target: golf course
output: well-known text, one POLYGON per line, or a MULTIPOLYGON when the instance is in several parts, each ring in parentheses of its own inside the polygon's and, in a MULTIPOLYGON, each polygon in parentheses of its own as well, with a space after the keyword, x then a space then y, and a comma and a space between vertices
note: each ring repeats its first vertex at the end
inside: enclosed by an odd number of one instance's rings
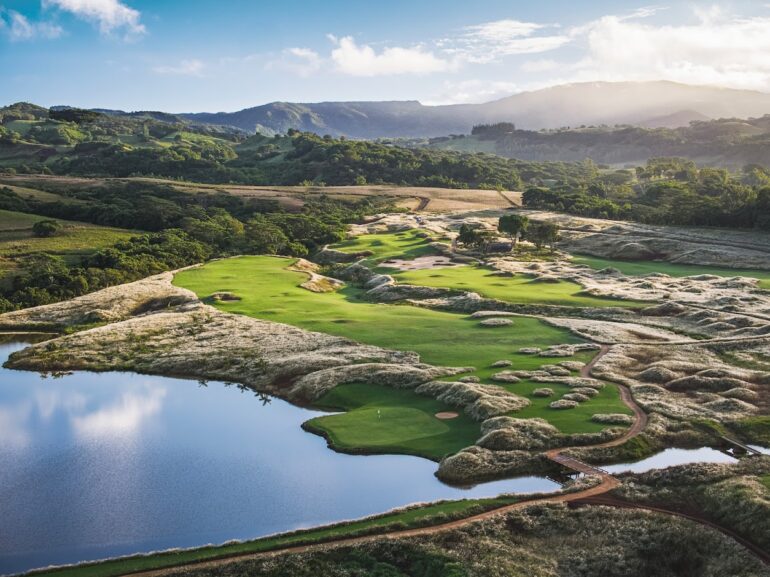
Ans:
MULTIPOLYGON (((517 317, 511 325, 491 328, 466 315, 406 305, 384 304, 367 301, 364 290, 350 285, 333 292, 315 293, 301 287, 308 275, 288 269, 296 260, 269 256, 248 256, 216 261, 176 274, 174 284, 189 289, 223 311, 289 324, 305 329, 346 337, 365 344, 419 353, 423 362, 440 366, 474 368, 449 380, 471 375, 491 385, 490 377, 502 369, 491 366, 499 361, 509 361, 515 370, 532 370, 564 360, 521 353, 519 349, 581 342, 573 334, 532 317, 517 317), (225 300, 209 299, 214 293, 228 293, 233 296, 225 300)), ((409 390, 393 389, 365 383, 353 383, 338 386, 316 401, 319 407, 342 412, 310 420, 304 428, 324 435, 334 449, 349 452, 413 454, 436 460, 473 444, 481 434, 479 424, 463 413, 448 419, 439 419, 434 415, 454 411, 453 407, 409 390)), ((430 277, 438 271, 419 271, 397 276, 399 281, 436 286, 472 290, 514 302, 542 303, 581 306, 613 306, 624 301, 583 296, 575 283, 540 284, 524 278, 489 277, 487 269, 466 266, 439 270, 450 277, 430 277)), ((544 419, 566 434, 599 432, 607 426, 591 420, 596 413, 629 413, 614 384, 607 384, 596 396, 568 411, 548 407, 554 399, 535 396, 534 391, 546 385, 558 395, 570 392, 566 384, 523 381, 500 385, 508 390, 529 400, 530 404, 511 416, 544 419)), ((410 233, 369 235, 358 245, 347 242, 345 247, 363 251, 362 246, 378 248, 377 259, 425 253, 426 242, 410 233)), ((580 351, 569 360, 587 362, 594 353, 580 351)))

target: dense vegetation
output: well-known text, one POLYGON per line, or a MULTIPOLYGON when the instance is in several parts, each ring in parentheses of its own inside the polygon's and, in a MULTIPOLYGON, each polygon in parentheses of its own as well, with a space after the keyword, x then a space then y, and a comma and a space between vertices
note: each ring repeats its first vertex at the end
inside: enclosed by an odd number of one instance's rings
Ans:
POLYGON ((699 168, 692 162, 681 158, 655 158, 634 172, 626 170, 602 173, 595 178, 576 186, 559 184, 551 187, 529 187, 523 195, 524 205, 529 208, 545 209, 592 217, 631 220, 654 224, 662 224, 770 228, 770 170, 756 165, 746 166, 740 174, 734 175, 723 169, 699 168))
POLYGON ((271 577, 290 575, 300 577, 347 577, 369 575, 379 577, 485 577, 509 575, 530 575, 540 577, 625 577, 629 575, 654 575, 658 577, 682 577, 751 576, 763 574, 762 562, 749 555, 738 545, 716 531, 672 516, 600 507, 569 508, 556 505, 543 505, 515 511, 465 527, 398 541, 385 538, 354 546, 321 549, 301 554, 239 560, 220 566, 187 567, 184 574, 197 577, 256 575, 271 577))
POLYGON ((614 126, 576 126, 553 130, 520 130, 510 123, 475 126, 470 135, 457 135, 430 139, 426 142, 413 142, 436 149, 471 152, 484 151, 506 157, 534 161, 550 160, 577 161, 591 157, 595 162, 616 165, 636 164, 658 156, 681 156, 698 162, 735 169, 749 163, 770 164, 770 114, 759 118, 740 119, 696 120, 677 128, 664 128, 622 125, 614 126))
MULTIPOLYGON (((255 201, 222 194, 200 195, 185 194, 163 184, 112 181, 99 186, 83 187, 76 184, 60 192, 58 200, 25 198, 8 187, 0 188, 0 208, 58 219, 66 219, 148 232, 98 250, 74 263, 60 256, 46 253, 24 255, 20 260, 20 270, 0 286, 0 311, 49 303, 69 298, 108 286, 123 283, 163 271, 203 261, 211 257, 245 253, 304 255, 320 246, 343 239, 346 225, 387 206, 377 199, 365 199, 353 202, 334 201, 323 197, 307 202, 299 212, 290 213, 280 210, 275 204, 255 201)), ((57 230, 49 221, 39 233, 55 237, 57 230)), ((42 229, 37 222, 31 228, 42 229)))

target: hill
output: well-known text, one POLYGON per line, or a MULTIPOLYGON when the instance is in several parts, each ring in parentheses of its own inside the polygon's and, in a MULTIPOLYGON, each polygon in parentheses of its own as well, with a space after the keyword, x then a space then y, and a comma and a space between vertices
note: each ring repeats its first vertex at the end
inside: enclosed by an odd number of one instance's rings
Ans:
MULTIPOLYGON (((509 124, 478 125, 471 134, 430 139, 426 145, 432 148, 468 152, 483 152, 530 161, 581 161, 587 158, 599 163, 618 166, 643 164, 654 157, 683 157, 703 165, 718 166, 737 169, 749 164, 770 165, 770 114, 759 118, 740 119, 730 118, 709 121, 693 120, 688 126, 676 128, 626 126, 587 126, 569 129, 535 131, 518 129, 509 124)), ((675 116, 682 118, 690 116, 686 111, 675 116)))
POLYGON ((522 93, 484 104, 426 106, 416 101, 293 103, 275 102, 235 112, 201 113, 186 113, 178 116, 195 122, 231 126, 250 132, 283 133, 290 129, 357 138, 430 137, 469 132, 474 125, 484 123, 513 122, 521 128, 535 130, 594 124, 624 124, 673 127, 686 125, 692 120, 703 120, 712 118, 761 116, 770 112, 770 94, 753 91, 688 85, 663 81, 650 82, 598 82, 569 84, 522 93))

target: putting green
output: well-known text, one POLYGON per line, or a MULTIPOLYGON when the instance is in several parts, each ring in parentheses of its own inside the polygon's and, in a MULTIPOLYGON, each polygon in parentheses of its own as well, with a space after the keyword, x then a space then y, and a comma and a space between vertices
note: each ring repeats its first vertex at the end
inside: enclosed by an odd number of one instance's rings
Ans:
POLYGON ((463 414, 451 420, 440 420, 434 414, 444 411, 453 411, 452 407, 428 397, 421 396, 407 390, 394 389, 368 384, 344 384, 336 387, 321 398, 318 405, 322 407, 348 411, 344 413, 315 418, 307 423, 310 428, 323 432, 334 447, 343 450, 363 450, 367 452, 406 453, 437 459, 473 444, 480 435, 479 425, 463 414))
POLYGON ((770 271, 746 269, 737 269, 672 263, 653 261, 627 261, 604 259, 589 256, 575 255, 572 260, 577 264, 584 264, 598 270, 610 267, 614 268, 629 276, 639 276, 652 273, 663 273, 675 277, 681 277, 705 274, 728 277, 742 276, 760 279, 759 287, 770 290, 770 271))
POLYGON ((456 267, 428 269, 409 271, 388 271, 399 283, 448 288, 477 292, 486 297, 521 304, 542 304, 584 307, 638 307, 649 306, 649 302, 634 301, 597 297, 585 294, 579 284, 570 281, 542 282, 527 276, 518 275, 514 277, 497 276, 491 268, 469 265, 456 267))

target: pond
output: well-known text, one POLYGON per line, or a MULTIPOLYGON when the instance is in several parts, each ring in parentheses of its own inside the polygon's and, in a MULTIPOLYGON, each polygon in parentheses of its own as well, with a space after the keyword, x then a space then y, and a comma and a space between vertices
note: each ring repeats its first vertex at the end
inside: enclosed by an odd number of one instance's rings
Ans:
MULTIPOLYGON (((215 381, 202 386, 194 381, 124 373, 79 373, 45 380, 35 373, 0 369, 0 575, 39 567, 175 547, 186 547, 243 539, 369 515, 416 502, 558 490, 558 485, 544 478, 527 477, 483 484, 467 489, 445 486, 434 477, 436 463, 410 456, 350 456, 327 450, 324 439, 301 430, 300 423, 321 414, 273 398, 266 404, 252 394, 215 381)), ((14 351, 26 345, 18 343, 0 343, 0 364, 14 351)))
MULTIPOLYGON (((695 449, 668 448, 649 457, 635 462, 605 466, 602 468, 611 473, 619 473, 626 472, 643 473, 651 470, 696 463, 735 463, 738 459, 718 450, 708 447, 703 447, 695 449)), ((757 447, 758 450, 763 450, 757 447)))

